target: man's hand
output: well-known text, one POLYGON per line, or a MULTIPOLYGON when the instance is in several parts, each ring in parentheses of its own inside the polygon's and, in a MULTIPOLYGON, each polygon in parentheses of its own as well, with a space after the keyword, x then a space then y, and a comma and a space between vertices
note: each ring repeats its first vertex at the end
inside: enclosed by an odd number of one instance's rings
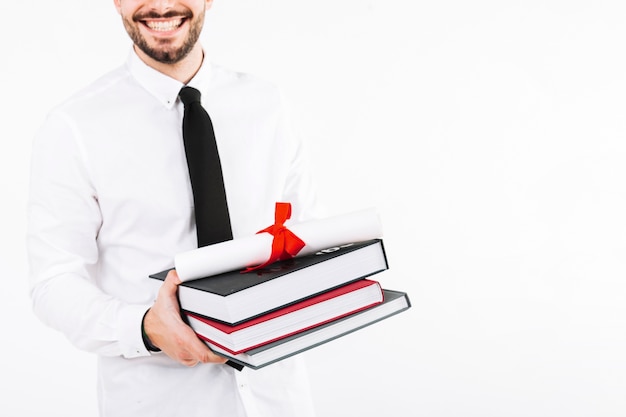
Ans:
POLYGON ((152 344, 161 350, 170 357, 180 363, 187 366, 194 366, 198 363, 225 363, 226 359, 213 353, 197 336, 193 330, 182 320, 177 295, 178 286, 181 282, 175 270, 171 270, 160 289, 155 303, 144 317, 144 329, 152 344))

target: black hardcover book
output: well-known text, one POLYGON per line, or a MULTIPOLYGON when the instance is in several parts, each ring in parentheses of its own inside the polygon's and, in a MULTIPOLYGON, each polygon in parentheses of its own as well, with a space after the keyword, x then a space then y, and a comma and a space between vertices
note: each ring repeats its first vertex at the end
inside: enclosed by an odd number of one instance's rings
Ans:
MULTIPOLYGON (((184 282, 179 287, 179 302, 183 310, 232 325, 238 324, 242 322, 356 280, 367 277, 388 269, 388 263, 381 238, 326 249, 313 254, 276 262, 262 269, 244 273, 240 270, 233 271, 184 282)), ((164 280, 169 269, 149 276, 156 280, 164 280)))

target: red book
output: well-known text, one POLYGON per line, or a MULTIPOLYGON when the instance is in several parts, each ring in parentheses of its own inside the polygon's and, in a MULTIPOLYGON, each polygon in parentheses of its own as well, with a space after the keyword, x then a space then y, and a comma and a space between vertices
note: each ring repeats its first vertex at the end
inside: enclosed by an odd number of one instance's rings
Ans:
POLYGON ((192 329, 210 346, 215 346, 234 355, 247 351, 352 314, 376 305, 382 303, 384 298, 383 290, 378 282, 366 279, 361 279, 282 308, 235 325, 230 325, 189 312, 184 313, 192 329))

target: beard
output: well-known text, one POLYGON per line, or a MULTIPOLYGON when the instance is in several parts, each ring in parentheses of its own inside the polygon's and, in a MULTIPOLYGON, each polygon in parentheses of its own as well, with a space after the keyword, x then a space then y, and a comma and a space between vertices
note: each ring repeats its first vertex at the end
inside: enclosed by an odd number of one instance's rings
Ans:
POLYGON ((182 13, 172 11, 161 15, 153 13, 134 14, 131 22, 127 17, 123 17, 123 24, 128 34, 135 45, 148 56, 158 62, 166 64, 173 64, 177 63, 187 56, 199 39, 204 22, 204 12, 195 18, 189 10, 182 13), (141 19, 152 18, 165 18, 183 15, 191 27, 190 28, 186 38, 180 47, 174 47, 168 40, 156 40, 152 46, 141 33, 138 27, 141 23, 141 19))

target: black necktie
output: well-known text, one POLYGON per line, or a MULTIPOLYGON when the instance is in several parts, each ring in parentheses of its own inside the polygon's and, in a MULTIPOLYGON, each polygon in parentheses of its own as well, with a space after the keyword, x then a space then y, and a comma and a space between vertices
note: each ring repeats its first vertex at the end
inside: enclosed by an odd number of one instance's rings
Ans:
MULTIPOLYGON (((179 94, 185 108, 183 119, 183 137, 194 200, 197 235, 199 247, 232 239, 232 232, 223 180, 220 160, 211 119, 201 104, 201 95, 199 91, 191 87, 183 87, 179 94)), ((244 368, 241 365, 230 360, 225 363, 240 371, 244 368)))
POLYGON ((201 104, 201 95, 199 91, 191 87, 183 87, 179 94, 185 108, 183 120, 183 137, 194 200, 198 245, 200 247, 232 239, 232 233, 223 180, 221 166, 212 123, 210 117, 201 104))

